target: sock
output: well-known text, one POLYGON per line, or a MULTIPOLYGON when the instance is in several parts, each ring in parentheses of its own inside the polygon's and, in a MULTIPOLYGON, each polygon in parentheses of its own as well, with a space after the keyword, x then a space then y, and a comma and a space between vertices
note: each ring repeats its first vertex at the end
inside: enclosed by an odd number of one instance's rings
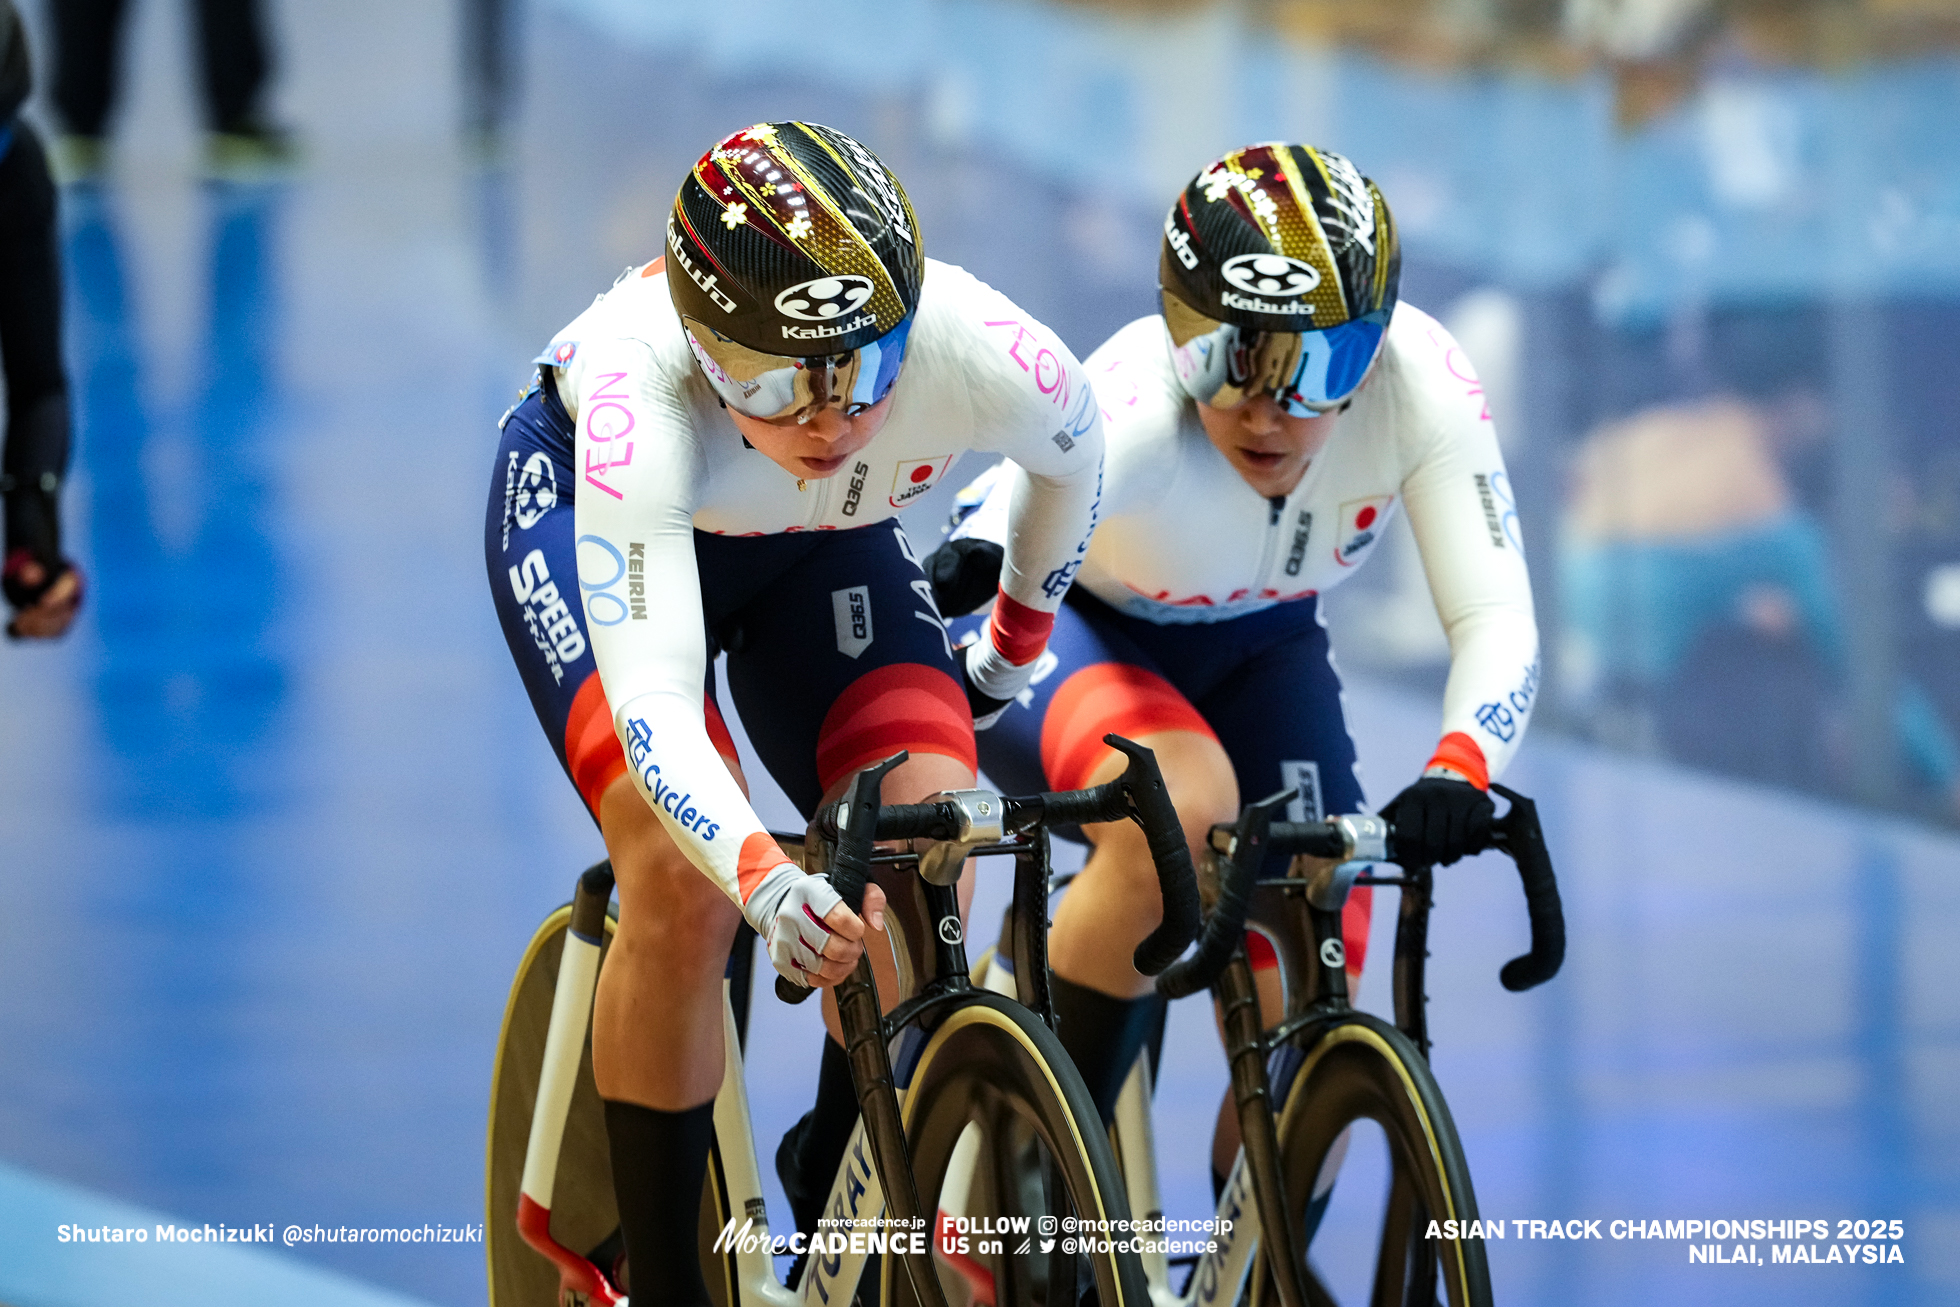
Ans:
POLYGON ((1105 1126, 1112 1122, 1119 1094, 1157 1019, 1163 1000, 1153 994, 1125 1001, 1057 976, 1051 978, 1051 993, 1057 1017, 1059 1040, 1082 1076, 1105 1126))
POLYGON ((713 1102, 679 1112, 663 1111, 628 1102, 604 1100, 604 1107, 615 1190, 633 1300, 679 1307, 708 1307, 710 1301, 699 1263, 697 1235, 701 1197, 713 1132, 713 1102))

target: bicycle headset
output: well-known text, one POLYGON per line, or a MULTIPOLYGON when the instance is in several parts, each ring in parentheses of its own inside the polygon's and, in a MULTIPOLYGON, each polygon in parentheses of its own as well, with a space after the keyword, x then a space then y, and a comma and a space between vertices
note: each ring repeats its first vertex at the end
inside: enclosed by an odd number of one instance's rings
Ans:
POLYGON ((736 412, 758 419, 807 421, 827 405, 853 417, 885 398, 899 373, 925 274, 914 213, 897 178, 862 143, 823 125, 791 121, 758 124, 722 139, 697 161, 675 198, 667 230, 667 283, 695 359, 720 400, 736 412))
POLYGON ((1363 381, 1378 355, 1398 296, 1400 251, 1393 220, 1379 189, 1342 155, 1310 146, 1270 142, 1232 151, 1202 169, 1181 194, 1166 219, 1160 265, 1161 300, 1175 369, 1183 389, 1195 400, 1220 409, 1235 409, 1257 394, 1269 394, 1290 416, 1305 417, 1338 408, 1363 381))

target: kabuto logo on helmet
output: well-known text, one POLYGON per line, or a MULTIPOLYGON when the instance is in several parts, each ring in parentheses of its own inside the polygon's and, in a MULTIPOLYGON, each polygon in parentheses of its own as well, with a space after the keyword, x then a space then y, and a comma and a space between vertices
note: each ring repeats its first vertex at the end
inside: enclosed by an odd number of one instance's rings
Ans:
POLYGON ((875 287, 869 278, 852 274, 841 274, 806 281, 783 291, 775 298, 775 307, 787 316, 804 322, 828 322, 855 311, 872 297, 875 287))
POLYGON ((1306 294, 1320 284, 1321 274, 1311 263, 1274 253, 1263 252, 1241 255, 1228 260, 1219 269, 1223 278, 1236 288, 1252 294, 1291 298, 1306 294))
POLYGON ((705 292, 711 301, 725 313, 734 313, 739 306, 726 292, 718 288, 719 274, 704 274, 689 255, 682 237, 680 226, 670 217, 668 228, 668 244, 677 261, 693 282, 705 292))

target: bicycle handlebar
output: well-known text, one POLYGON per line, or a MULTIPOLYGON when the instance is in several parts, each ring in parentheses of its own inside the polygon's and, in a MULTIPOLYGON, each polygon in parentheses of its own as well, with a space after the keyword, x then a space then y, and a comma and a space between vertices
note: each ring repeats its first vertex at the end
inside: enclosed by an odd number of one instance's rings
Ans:
MULTIPOLYGON (((1295 796, 1289 790, 1245 807, 1235 824, 1214 826, 1213 833, 1230 832, 1234 841, 1217 902, 1205 924, 1196 953, 1158 976, 1156 987, 1167 998, 1180 998, 1210 987, 1238 947, 1259 868, 1269 852, 1351 860, 1396 861, 1392 826, 1379 851, 1358 848, 1351 819, 1336 818, 1316 823, 1271 822, 1270 815, 1295 796)), ((1549 981, 1561 968, 1565 949, 1564 923, 1555 874, 1533 800, 1494 782, 1490 789, 1510 801, 1510 811, 1493 823, 1491 845, 1510 855, 1520 872, 1531 933, 1530 951, 1506 963, 1500 971, 1500 982, 1515 993, 1549 981)))
POLYGON ((1530 926, 1531 944, 1529 952, 1506 963, 1499 974, 1502 985, 1516 993, 1550 980, 1561 968, 1565 951, 1565 927, 1555 874, 1534 801, 1494 781, 1489 788, 1511 802, 1510 811, 1493 826, 1493 843, 1511 856, 1520 874, 1530 926))
MULTIPOLYGON (((1001 799, 1004 831, 1021 831, 1035 826, 1135 819, 1143 830, 1156 867, 1164 909, 1163 922, 1136 949, 1132 959, 1140 974, 1156 975, 1177 958, 1197 935, 1201 918, 1195 876, 1183 832, 1151 750, 1111 733, 1103 741, 1130 759, 1122 777, 1082 790, 1001 799)), ((815 825, 820 835, 835 842, 828 873, 833 887, 853 913, 860 913, 875 841, 922 838, 947 841, 962 837, 962 806, 951 801, 885 806, 877 799, 884 776, 909 756, 902 752, 857 773, 845 798, 820 810, 815 825)), ((814 990, 778 976, 777 997, 792 1004, 804 1002, 814 990)))

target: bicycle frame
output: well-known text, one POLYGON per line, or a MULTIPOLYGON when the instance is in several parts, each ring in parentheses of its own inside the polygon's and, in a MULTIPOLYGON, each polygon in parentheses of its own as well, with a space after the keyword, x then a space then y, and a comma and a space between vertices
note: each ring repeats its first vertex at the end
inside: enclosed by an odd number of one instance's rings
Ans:
MULTIPOLYGON (((613 879, 603 864, 581 876, 558 974, 526 1156, 517 1224, 524 1241, 558 1266, 561 1302, 579 1307, 611 1307, 623 1298, 586 1257, 559 1244, 550 1233, 550 1211, 560 1149, 589 1024, 613 879)), ((778 1278, 754 1142, 741 1047, 724 981, 724 1075, 713 1108, 727 1210, 744 1214, 725 1234, 740 1304, 817 1307, 851 1300, 877 1241, 811 1255, 797 1290, 786 1288, 778 1278)), ((914 874, 922 856, 907 852, 875 855, 873 866, 900 869, 905 874, 880 878, 888 890, 887 926, 905 999, 880 1020, 871 1010, 892 1061, 891 1081, 900 1105, 925 1034, 971 990, 955 890, 914 874)), ((1050 862, 1048 832, 1040 830, 971 846, 942 841, 940 859, 956 869, 969 856, 1006 853, 1016 858, 1015 901, 1028 907, 1017 919, 1044 925, 1019 931, 1016 944, 1035 964, 1025 969, 1024 993, 1007 989, 1052 1027, 1047 985, 1045 913, 1050 862)), ((839 1233, 862 1229, 886 1214, 876 1143, 861 1116, 822 1208, 839 1233)), ((797 836, 776 834, 777 843, 793 854, 822 847, 797 836)), ((905 1141, 894 1141, 901 1159, 905 1141)))
MULTIPOLYGON (((1235 1223, 1198 1262, 1183 1294, 1170 1290, 1165 1257, 1147 1254, 1144 1268, 1155 1307, 1237 1300, 1267 1229, 1273 1237, 1263 1245, 1275 1290, 1288 1307, 1329 1298, 1302 1255, 1295 1254, 1280 1170, 1270 1056, 1281 1049, 1310 1053, 1325 1032, 1352 1014, 1341 934, 1342 909, 1357 884, 1401 890, 1392 974, 1394 1024, 1426 1062, 1428 1050, 1424 972, 1433 883, 1431 867, 1411 863, 1397 876, 1362 875, 1364 864, 1387 857, 1387 830, 1376 817, 1334 818, 1348 860, 1293 858, 1284 878, 1249 881, 1245 869, 1234 872, 1241 890, 1225 890, 1216 856, 1208 861, 1201 887, 1215 914, 1237 932, 1209 987, 1221 1015, 1242 1144, 1217 1206, 1217 1218, 1235 1223), (1264 1029, 1242 926, 1258 930, 1274 945, 1284 997, 1284 1016, 1270 1031, 1264 1029), (1221 899, 1243 893, 1227 908, 1221 899)), ((1564 933, 1555 880, 1532 801, 1494 784, 1513 807, 1493 828, 1493 846, 1504 849, 1519 866, 1531 918, 1532 951, 1506 964, 1501 979, 1515 992, 1547 981, 1563 961, 1564 933)), ((1147 1062, 1140 1057, 1119 1098, 1116 1124, 1132 1209, 1158 1215, 1147 1062)), ((1235 826, 1213 828, 1212 851, 1254 869, 1264 859, 1273 816, 1294 796, 1285 791, 1244 808, 1235 826), (1230 847, 1219 847, 1216 836, 1230 833, 1230 847)), ((1159 989, 1173 995, 1191 991, 1166 974, 1159 989)), ((1209 922, 1200 957, 1215 943, 1209 922)))

